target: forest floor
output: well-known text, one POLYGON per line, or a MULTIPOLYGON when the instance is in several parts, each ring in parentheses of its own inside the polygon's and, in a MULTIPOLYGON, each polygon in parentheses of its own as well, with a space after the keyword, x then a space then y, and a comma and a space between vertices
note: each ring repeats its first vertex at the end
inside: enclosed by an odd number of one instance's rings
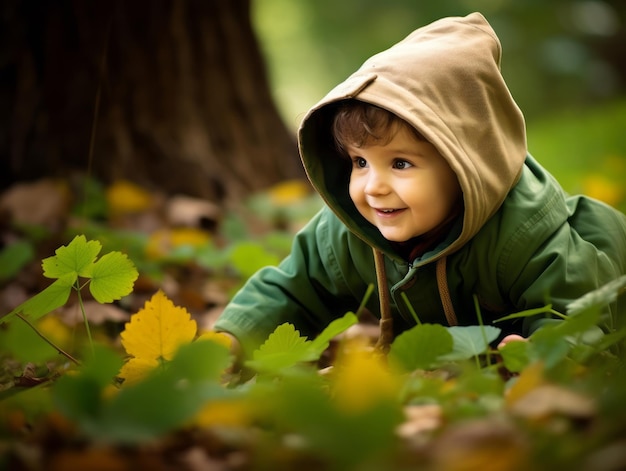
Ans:
MULTIPOLYGON (((268 342, 269 355, 256 357, 258 369, 253 377, 241 377, 223 366, 219 350, 206 350, 190 338, 186 363, 182 353, 157 360, 166 372, 127 386, 114 379, 121 361, 128 361, 132 319, 160 305, 162 317, 171 316, 174 334, 193 323, 193 339, 209 330, 232 295, 258 267, 277 264, 289 252, 292 236, 322 204, 305 182, 286 182, 235 207, 226 208, 182 195, 162 195, 122 181, 107 187, 88 180, 44 180, 18 184, 0 195, 0 315, 11 313, 52 284, 41 261, 57 255, 79 234, 101 246, 100 255, 122 252, 138 270, 131 293, 114 302, 100 302, 86 290, 72 294, 60 307, 29 325, 14 318, 0 327, 0 470, 191 470, 397 470, 420 469, 436 471, 554 469, 558 467, 594 471, 626 470, 626 391, 624 360, 597 341, 585 346, 564 343, 555 336, 530 342, 528 349, 502 357, 494 349, 457 346, 439 359, 428 355, 453 338, 479 344, 485 331, 468 333, 431 331, 420 341, 432 345, 414 348, 422 357, 405 357, 399 341, 392 353, 409 366, 401 373, 390 371, 370 347, 378 335, 377 325, 361 314, 356 323, 347 321, 315 357, 312 343, 293 332, 277 332, 274 340, 289 345, 282 350, 268 342), (95 344, 116 352, 90 360, 84 349, 95 344), (197 352, 213 352, 205 373, 197 352)), ((615 332, 615 345, 625 336, 624 329, 615 332)), ((145 333, 145 341, 165 344, 145 333)), ((572 336, 578 327, 570 322, 572 336)))

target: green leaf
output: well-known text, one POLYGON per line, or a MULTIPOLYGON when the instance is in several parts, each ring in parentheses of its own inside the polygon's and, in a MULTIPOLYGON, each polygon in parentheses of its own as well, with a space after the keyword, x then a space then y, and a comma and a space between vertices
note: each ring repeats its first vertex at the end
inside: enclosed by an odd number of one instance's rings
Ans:
POLYGON ((210 399, 230 394, 218 382, 222 369, 230 363, 229 350, 210 341, 197 341, 182 347, 164 369, 156 370, 144 380, 131 386, 123 387, 118 394, 105 404, 97 420, 86 424, 86 432, 96 439, 116 443, 139 443, 159 437, 179 427, 184 426, 210 399))
POLYGON ((107 396, 103 391, 111 383, 123 361, 118 354, 102 347, 97 347, 93 357, 87 360, 75 375, 64 375, 53 387, 53 396, 57 407, 64 415, 77 423, 84 433, 95 440, 113 443, 138 443, 161 436, 177 427, 182 427, 210 398, 229 394, 218 382, 223 368, 230 363, 230 355, 227 348, 210 341, 198 341, 182 347, 164 369, 156 370, 144 380, 132 386, 124 387, 115 395, 107 396))
POLYGON ((529 339, 530 343, 528 350, 528 354, 531 362, 538 361, 543 361, 547 368, 551 368, 557 365, 566 357, 570 350, 570 345, 558 328, 561 323, 544 326, 533 333, 529 339))
POLYGON ((529 343, 524 341, 513 341, 508 343, 499 349, 504 365, 509 372, 521 372, 529 363, 529 358, 528 353, 529 343))
POLYGON ((588 293, 567 305, 566 309, 569 316, 571 316, 592 308, 599 308, 613 302, 617 299, 618 293, 626 287, 626 275, 622 275, 622 276, 610 282, 595 290, 588 293))
POLYGON ((443 326, 436 324, 420 324, 400 334, 394 341, 391 346, 389 354, 390 360, 394 362, 402 369, 408 372, 418 369, 428 369, 442 356, 452 352, 453 348, 453 338, 449 331, 443 326))
POLYGON ((242 277, 247 278, 251 276, 261 268, 268 266, 277 266, 280 262, 280 258, 264 249, 259 243, 249 242, 241 242, 234 246, 230 254, 230 260, 236 270, 240 273, 242 277))
POLYGON ((278 326, 265 342, 257 350, 253 352, 253 359, 245 363, 247 366, 259 372, 278 372, 292 367, 301 362, 311 361, 316 359, 315 351, 312 348, 312 342, 301 336, 292 324, 285 323, 278 326))
POLYGON ((468 359, 479 355, 485 352, 489 348, 489 343, 496 340, 502 329, 491 326, 483 326, 475 325, 473 326, 458 326, 448 327, 448 332, 453 336, 453 351, 449 354, 447 354, 442 358, 448 361, 456 361, 468 359))
POLYGON ((493 321, 494 323, 516 319, 529 317, 544 313, 549 313, 553 312, 552 309, 552 304, 548 304, 538 308, 533 308, 517 312, 497 319, 493 321))
POLYGON ((122 363, 122 358, 116 352, 96 344, 92 353, 76 374, 67 374, 58 379, 52 389, 53 400, 60 412, 84 428, 89 428, 95 419, 96 421, 101 413, 104 388, 112 382, 122 363))
POLYGON ((49 286, 17 307, 8 314, 0 319, 0 323, 5 323, 9 322, 16 317, 18 312, 32 321, 36 320, 45 315, 62 306, 66 303, 74 283, 76 280, 76 274, 69 273, 59 278, 49 286))
POLYGON ((16 359, 25 363, 30 362, 36 364, 40 364, 53 359, 58 356, 59 352, 46 342, 25 322, 13 322, 7 329, 0 329, 0 350, 7 352, 16 359))
POLYGON ((596 326, 599 321, 601 316, 600 307, 595 305, 586 309, 567 316, 563 321, 558 323, 553 326, 562 336, 573 335, 582 333, 596 326))
POLYGON ((219 344, 214 341, 199 339, 189 344, 183 345, 179 348, 170 363, 169 368, 182 379, 194 381, 219 381, 223 371, 230 365, 231 361, 230 351, 226 346, 219 344))
POLYGON ((133 264, 126 255, 120 252, 110 252, 102 257, 89 268, 91 280, 89 287, 91 293, 96 300, 101 303, 109 303, 125 296, 132 292, 134 282, 138 276, 137 270, 133 264))
POLYGON ((78 235, 66 246, 62 246, 55 251, 56 255, 42 260, 43 274, 49 278, 59 278, 68 274, 75 274, 76 276, 89 277, 90 265, 94 262, 102 247, 99 241, 87 241, 84 235, 78 235))
POLYGON ((318 359, 328 347, 330 342, 333 338, 347 330, 350 327, 358 322, 357 316, 353 312, 348 312, 341 318, 333 320, 311 343, 310 347, 316 355, 318 359))
POLYGON ((3 248, 0 252, 0 282, 10 279, 16 275, 26 264, 33 260, 34 256, 34 249, 32 243, 28 241, 18 241, 3 248))

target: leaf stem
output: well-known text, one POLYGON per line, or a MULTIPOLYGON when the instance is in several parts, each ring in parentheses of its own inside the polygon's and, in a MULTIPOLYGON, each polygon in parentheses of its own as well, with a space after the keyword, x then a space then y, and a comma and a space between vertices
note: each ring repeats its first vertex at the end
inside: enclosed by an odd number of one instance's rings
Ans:
POLYGON ((361 315, 363 310, 364 310, 365 306, 374 290, 374 284, 370 283, 368 287, 356 312, 357 319, 360 315, 361 315))
POLYGON ((402 298, 410 313, 414 319, 416 323, 416 325, 421 325, 422 323, 419 318, 417 314, 409 300, 408 297, 405 292, 401 292, 401 298, 402 298))
MULTIPOLYGON (((477 297, 474 293, 473 297, 474 305, 478 319, 481 330, 482 337, 486 347, 487 364, 491 364, 491 355, 489 347, 489 344, 485 330, 481 311, 479 302, 477 297)), ((477 365, 480 369, 480 365, 479 361, 478 356, 476 356, 477 365)))
POLYGON ((81 287, 79 286, 79 282, 77 279, 76 285, 77 296, 82 315, 86 330, 92 354, 95 353, 93 340, 90 329, 89 323, 87 318, 85 309, 81 294, 81 287))
POLYGON ((56 345, 49 339, 44 335, 27 319, 22 315, 20 313, 16 313, 16 316, 26 323, 35 333, 53 348, 68 359, 80 367, 80 362, 68 353, 56 345))

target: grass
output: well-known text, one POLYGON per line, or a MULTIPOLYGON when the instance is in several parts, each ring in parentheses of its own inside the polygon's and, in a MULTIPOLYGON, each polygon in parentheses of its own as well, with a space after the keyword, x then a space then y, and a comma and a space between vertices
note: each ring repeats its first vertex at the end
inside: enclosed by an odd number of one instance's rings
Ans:
POLYGON ((558 179, 566 190, 571 193, 584 193, 604 201, 626 212, 626 192, 623 187, 626 179, 626 99, 594 108, 578 111, 563 112, 528 123, 528 144, 530 152, 558 179))

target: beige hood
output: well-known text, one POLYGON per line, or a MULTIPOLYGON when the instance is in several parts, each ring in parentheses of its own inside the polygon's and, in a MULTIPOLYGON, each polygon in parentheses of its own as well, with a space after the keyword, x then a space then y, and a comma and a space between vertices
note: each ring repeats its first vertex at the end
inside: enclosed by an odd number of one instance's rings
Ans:
POLYGON ((444 18, 415 31, 399 43, 367 60, 357 71, 314 106, 304 119, 299 131, 299 142, 302 161, 312 183, 330 207, 351 230, 377 248, 388 251, 389 245, 377 230, 360 216, 351 202, 348 193, 349 169, 333 147, 329 128, 335 102, 352 98, 378 105, 394 113, 410 123, 436 147, 457 174, 464 196, 465 211, 461 235, 438 256, 453 252, 470 239, 498 209, 521 173, 527 151, 524 119, 500 74, 501 44, 493 29, 481 14, 474 13, 464 17, 444 18))

